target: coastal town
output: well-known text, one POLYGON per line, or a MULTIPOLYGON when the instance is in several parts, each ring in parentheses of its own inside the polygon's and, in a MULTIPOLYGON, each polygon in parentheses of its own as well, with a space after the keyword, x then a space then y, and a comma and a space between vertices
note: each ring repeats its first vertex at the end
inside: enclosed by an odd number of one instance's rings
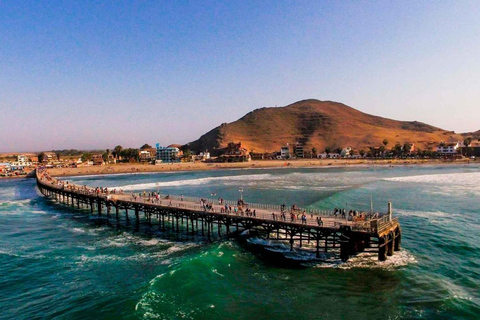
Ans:
POLYGON ((448 162, 465 160, 474 162, 480 155, 480 142, 468 137, 465 141, 434 143, 426 150, 422 150, 413 143, 397 144, 389 148, 389 142, 385 139, 382 145, 360 150, 351 147, 337 148, 326 147, 321 153, 315 147, 309 148, 298 142, 281 146, 278 151, 259 153, 242 147, 242 143, 231 142, 224 148, 196 153, 188 149, 188 145, 173 144, 164 147, 159 144, 155 147, 145 144, 138 149, 124 149, 118 145, 113 150, 90 151, 86 152, 75 150, 46 151, 37 153, 9 154, 0 155, 0 177, 22 177, 38 166, 49 168, 73 168, 97 166, 111 166, 125 164, 136 164, 151 165, 197 163, 236 163, 256 161, 276 161, 315 160, 361 160, 432 159, 448 162))

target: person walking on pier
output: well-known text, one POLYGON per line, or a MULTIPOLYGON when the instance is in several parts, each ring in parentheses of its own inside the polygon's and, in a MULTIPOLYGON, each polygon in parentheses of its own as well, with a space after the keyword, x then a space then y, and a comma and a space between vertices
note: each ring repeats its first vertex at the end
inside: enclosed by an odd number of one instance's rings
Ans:
POLYGON ((321 218, 322 217, 317 217, 317 220, 316 218, 318 226, 321 226, 319 227, 323 226, 323 222, 321 218))
POLYGON ((302 224, 307 224, 307 218, 305 212, 302 214, 301 221, 302 219, 302 224))

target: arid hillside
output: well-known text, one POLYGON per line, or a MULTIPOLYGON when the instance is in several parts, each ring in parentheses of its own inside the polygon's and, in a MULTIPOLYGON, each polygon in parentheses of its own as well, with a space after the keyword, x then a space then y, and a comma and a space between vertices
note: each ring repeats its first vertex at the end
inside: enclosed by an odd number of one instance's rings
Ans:
POLYGON ((475 132, 462 133, 464 134, 462 134, 465 138, 469 137, 472 137, 474 139, 480 139, 480 130, 479 130, 475 132))
POLYGON ((397 143, 414 143, 419 147, 424 149, 436 142, 458 141, 464 139, 461 135, 419 122, 413 122, 397 121, 367 114, 340 103, 328 101, 310 100, 303 100, 284 107, 260 108, 249 113, 237 121, 230 123, 225 123, 203 135, 199 139, 188 144, 184 147, 195 151, 210 150, 224 148, 230 141, 241 142, 243 147, 256 152, 275 151, 287 143, 291 145, 298 141, 304 144, 308 148, 316 148, 320 153, 327 147, 334 149, 338 147, 345 147, 350 146, 357 150, 366 149, 371 146, 380 146, 385 138, 390 142, 387 147, 391 147, 397 143))

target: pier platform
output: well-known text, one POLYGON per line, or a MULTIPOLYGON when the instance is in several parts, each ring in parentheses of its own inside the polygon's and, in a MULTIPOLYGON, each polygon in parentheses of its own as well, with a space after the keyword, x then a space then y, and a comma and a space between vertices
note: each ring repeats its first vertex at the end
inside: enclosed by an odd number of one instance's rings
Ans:
POLYGON ((387 213, 373 215, 364 213, 354 216, 333 211, 314 210, 309 208, 286 207, 277 205, 247 203, 242 200, 224 200, 219 203, 217 199, 186 197, 179 195, 166 195, 153 192, 132 194, 126 194, 117 190, 102 189, 89 186, 80 186, 50 177, 46 169, 36 169, 35 174, 38 189, 45 196, 75 208, 88 208, 91 214, 114 216, 118 221, 124 213, 124 219, 128 224, 132 219, 137 227, 142 223, 155 224, 163 231, 184 232, 188 234, 201 234, 210 240, 214 237, 228 236, 234 233, 238 234, 247 230, 260 234, 266 239, 288 244, 291 249, 312 250, 319 258, 321 253, 335 252, 343 262, 348 260, 350 256, 366 251, 378 253, 378 260, 383 261, 400 249, 401 239, 401 230, 398 219, 392 217, 392 206, 389 202, 387 213))

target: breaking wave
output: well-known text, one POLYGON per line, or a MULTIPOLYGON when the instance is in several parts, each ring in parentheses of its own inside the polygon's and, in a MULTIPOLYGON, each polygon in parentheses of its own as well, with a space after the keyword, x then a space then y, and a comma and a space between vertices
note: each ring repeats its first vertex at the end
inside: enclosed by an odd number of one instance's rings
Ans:
POLYGON ((464 172, 460 173, 435 174, 427 175, 420 175, 400 177, 384 178, 385 181, 401 182, 424 183, 440 185, 455 185, 473 187, 478 187, 478 182, 480 179, 480 172, 464 172))
POLYGON ((159 187, 173 187, 189 185, 204 185, 212 182, 221 181, 239 181, 270 180, 274 177, 270 174, 258 174, 254 175, 246 175, 230 176, 212 177, 193 179, 182 180, 161 182, 156 182, 140 184, 134 184, 122 186, 112 187, 113 188, 118 188, 135 190, 152 189, 159 187))

